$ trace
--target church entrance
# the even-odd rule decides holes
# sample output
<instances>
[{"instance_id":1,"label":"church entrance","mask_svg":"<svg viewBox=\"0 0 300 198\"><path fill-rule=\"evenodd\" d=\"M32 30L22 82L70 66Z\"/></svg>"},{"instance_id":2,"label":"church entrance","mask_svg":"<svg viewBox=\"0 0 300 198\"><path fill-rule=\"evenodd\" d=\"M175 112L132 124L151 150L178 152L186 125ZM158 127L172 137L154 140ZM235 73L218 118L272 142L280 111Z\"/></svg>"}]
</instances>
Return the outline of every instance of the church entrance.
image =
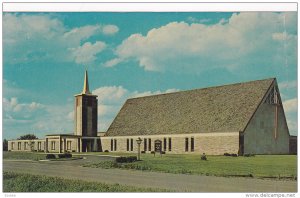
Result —
<instances>
[{"instance_id":1,"label":"church entrance","mask_svg":"<svg viewBox=\"0 0 300 198\"><path fill-rule=\"evenodd\" d=\"M97 146L97 140L91 139L82 139L82 152L94 152L98 151Z\"/></svg>"},{"instance_id":2,"label":"church entrance","mask_svg":"<svg viewBox=\"0 0 300 198\"><path fill-rule=\"evenodd\" d=\"M160 140L155 140L155 152L161 153L162 149L162 141Z\"/></svg>"}]
</instances>

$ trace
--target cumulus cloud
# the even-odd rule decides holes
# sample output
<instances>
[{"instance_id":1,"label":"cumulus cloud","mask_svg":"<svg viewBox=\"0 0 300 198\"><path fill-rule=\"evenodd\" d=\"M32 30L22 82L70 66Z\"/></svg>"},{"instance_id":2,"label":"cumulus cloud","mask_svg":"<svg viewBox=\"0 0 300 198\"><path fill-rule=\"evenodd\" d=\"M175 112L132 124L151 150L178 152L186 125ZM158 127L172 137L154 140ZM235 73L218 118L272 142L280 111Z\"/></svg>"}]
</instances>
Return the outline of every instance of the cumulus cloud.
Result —
<instances>
[{"instance_id":1,"label":"cumulus cloud","mask_svg":"<svg viewBox=\"0 0 300 198\"><path fill-rule=\"evenodd\" d=\"M18 99L19 98L13 97L9 99L5 98L3 98L3 108L5 112L16 112L25 111L25 113L31 112L36 110L44 108L44 105L41 104L36 102L26 103L20 103L19 104Z\"/></svg>"},{"instance_id":2,"label":"cumulus cloud","mask_svg":"<svg viewBox=\"0 0 300 198\"><path fill-rule=\"evenodd\" d=\"M213 68L226 68L231 70L241 67L251 67L252 65L263 66L270 64L281 64L286 60L283 56L287 55L290 62L295 62L296 58L297 44L296 13L273 13L261 12L249 13L245 12L243 13L235 13L226 21L222 20L215 24L207 24L195 23L189 24L185 22L172 22L158 28L151 29L146 35L138 34L133 34L123 41L115 50L116 57L110 61L107 62L107 66L113 66L123 61L137 61L140 66L149 71L198 72ZM286 51L284 52L283 45L286 44Z\"/></svg>"},{"instance_id":3,"label":"cumulus cloud","mask_svg":"<svg viewBox=\"0 0 300 198\"><path fill-rule=\"evenodd\" d=\"M79 64L84 63L88 63L93 61L96 60L96 55L101 52L105 49L106 45L104 42L98 41L93 44L89 42L84 43L83 45L76 48L71 48L69 49L72 53L75 59L75 62Z\"/></svg>"},{"instance_id":4,"label":"cumulus cloud","mask_svg":"<svg viewBox=\"0 0 300 198\"><path fill-rule=\"evenodd\" d=\"M34 14L17 14L5 13L3 16L3 42L5 62L17 64L18 63L34 61L44 61L49 60L53 61L68 62L85 63L90 61L94 61L97 54L103 51L105 47L105 43L101 41L96 41L92 44L85 41L93 36L101 34L107 35L108 34L112 35L118 31L118 27L114 25L101 25L99 24L89 25L72 28L67 27L61 20L50 15ZM79 53L85 54L80 57Z\"/></svg>"},{"instance_id":5,"label":"cumulus cloud","mask_svg":"<svg viewBox=\"0 0 300 198\"><path fill-rule=\"evenodd\" d=\"M297 111L297 98L292 98L294 99L290 99L283 102L283 106L286 113L298 112Z\"/></svg>"},{"instance_id":6,"label":"cumulus cloud","mask_svg":"<svg viewBox=\"0 0 300 198\"><path fill-rule=\"evenodd\" d=\"M92 92L93 94L98 95L98 122L99 120L98 126L98 130L101 131L106 131L109 126L115 117L122 106L128 98L133 98L151 95L167 93L178 91L180 90L176 89L169 89L165 91L147 91L143 92L135 91L130 91L122 86L105 86L96 89Z\"/></svg>"},{"instance_id":7,"label":"cumulus cloud","mask_svg":"<svg viewBox=\"0 0 300 198\"><path fill-rule=\"evenodd\" d=\"M115 25L105 25L103 28L103 33L107 35L112 35L116 34L119 30L119 28Z\"/></svg>"}]
</instances>

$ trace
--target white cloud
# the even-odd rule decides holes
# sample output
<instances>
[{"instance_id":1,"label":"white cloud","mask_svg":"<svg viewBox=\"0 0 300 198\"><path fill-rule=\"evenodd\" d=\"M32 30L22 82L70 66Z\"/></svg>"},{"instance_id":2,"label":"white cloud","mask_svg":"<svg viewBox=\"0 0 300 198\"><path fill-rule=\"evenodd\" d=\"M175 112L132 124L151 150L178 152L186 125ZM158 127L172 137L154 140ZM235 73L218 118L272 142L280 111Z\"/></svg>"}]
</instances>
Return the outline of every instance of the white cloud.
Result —
<instances>
[{"instance_id":1,"label":"white cloud","mask_svg":"<svg viewBox=\"0 0 300 198\"><path fill-rule=\"evenodd\" d=\"M146 35L138 34L133 34L126 39L115 50L116 57L110 61L106 62L107 66L113 66L123 61L137 61L140 66L149 71L154 71L197 72L213 68L220 68L235 69L239 66L244 67L255 65L267 66L272 63L281 64L285 61L284 54L288 54L289 63L295 62L297 47L296 13L292 13L242 12L244 13L234 14L226 21L223 19L216 24L209 25L197 23L173 22L151 30ZM284 32L287 51L283 54L283 41L279 39ZM283 25L285 17L285 29ZM260 58L260 56L269 58Z\"/></svg>"},{"instance_id":2,"label":"white cloud","mask_svg":"<svg viewBox=\"0 0 300 198\"><path fill-rule=\"evenodd\" d=\"M76 48L71 48L69 49L72 53L74 57L76 63L80 64L83 63L88 63L93 61L96 60L96 55L101 52L105 49L106 45L104 42L98 41L93 44L89 42L84 43L83 45Z\"/></svg>"},{"instance_id":3,"label":"white cloud","mask_svg":"<svg viewBox=\"0 0 300 198\"><path fill-rule=\"evenodd\" d=\"M294 99L290 99L283 102L283 106L286 114L287 113L297 112L297 98L292 98Z\"/></svg>"},{"instance_id":4,"label":"white cloud","mask_svg":"<svg viewBox=\"0 0 300 198\"><path fill-rule=\"evenodd\" d=\"M107 35L112 35L116 34L119 30L119 28L115 25L105 25L103 28L103 33Z\"/></svg>"},{"instance_id":5,"label":"white cloud","mask_svg":"<svg viewBox=\"0 0 300 198\"><path fill-rule=\"evenodd\" d=\"M13 97L9 99L3 98L3 108L5 113L9 112L9 113L13 112L17 112L24 111L24 113L28 113L39 109L43 109L44 107L45 106L41 104L36 102L26 103L20 103L18 102L18 98L14 97Z\"/></svg>"},{"instance_id":6,"label":"white cloud","mask_svg":"<svg viewBox=\"0 0 300 198\"><path fill-rule=\"evenodd\" d=\"M132 98L145 96L159 94L168 93L178 91L178 89L169 89L165 91L147 91L143 92L135 91L130 91L125 88L121 86L105 86L96 89L92 92L93 94L98 95L98 122L99 120L98 128L99 126L98 131L106 131L109 126L115 117L122 106L128 98Z\"/></svg>"},{"instance_id":7,"label":"white cloud","mask_svg":"<svg viewBox=\"0 0 300 198\"><path fill-rule=\"evenodd\" d=\"M102 52L105 47L103 41L95 41L93 45L85 41L95 35L104 34L115 34L118 30L118 26L110 25L107 26L98 24L82 26L73 28L66 27L61 20L50 15L36 14L18 14L5 13L3 16L3 42L5 62L17 64L18 63L34 61L47 61L47 60L63 62L69 62L84 63L95 60L95 56L99 53ZM80 56L79 53L91 53L89 54L85 54Z\"/></svg>"}]
</instances>

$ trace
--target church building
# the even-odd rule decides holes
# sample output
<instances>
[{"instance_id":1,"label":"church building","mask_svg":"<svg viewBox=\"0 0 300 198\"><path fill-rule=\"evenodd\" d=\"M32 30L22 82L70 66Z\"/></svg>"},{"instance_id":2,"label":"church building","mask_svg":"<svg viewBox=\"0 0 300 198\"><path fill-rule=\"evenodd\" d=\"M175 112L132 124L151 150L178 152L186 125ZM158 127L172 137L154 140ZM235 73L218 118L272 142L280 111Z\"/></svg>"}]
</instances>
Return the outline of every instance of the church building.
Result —
<instances>
[{"instance_id":1,"label":"church building","mask_svg":"<svg viewBox=\"0 0 300 198\"><path fill-rule=\"evenodd\" d=\"M140 148L143 153L162 152L176 154L194 153L212 155L221 155L225 153L238 154L288 154L290 137L277 82L275 78L233 84L185 91L134 98L127 100L110 126L106 133L97 132L97 96L92 94L89 89L88 75L85 71L83 91L75 97L74 113L75 125L73 134L55 134L47 135L45 139L31 140L11 140L8 144L10 151L38 151L58 153L65 152L128 152L137 153L138 149L137 139L141 140Z\"/></svg>"}]
</instances>

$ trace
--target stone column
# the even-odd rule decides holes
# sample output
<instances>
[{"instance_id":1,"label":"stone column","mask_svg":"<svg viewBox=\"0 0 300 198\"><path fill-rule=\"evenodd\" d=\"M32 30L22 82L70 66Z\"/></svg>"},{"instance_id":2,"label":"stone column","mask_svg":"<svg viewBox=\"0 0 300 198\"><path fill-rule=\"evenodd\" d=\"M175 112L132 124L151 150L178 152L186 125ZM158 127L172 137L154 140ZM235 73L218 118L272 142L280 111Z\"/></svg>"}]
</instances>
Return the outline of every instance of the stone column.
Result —
<instances>
[{"instance_id":1,"label":"stone column","mask_svg":"<svg viewBox=\"0 0 300 198\"><path fill-rule=\"evenodd\" d=\"M48 138L46 138L45 141L45 146L44 144L45 149L44 149L46 154L47 152L48 154Z\"/></svg>"},{"instance_id":2,"label":"stone column","mask_svg":"<svg viewBox=\"0 0 300 198\"><path fill-rule=\"evenodd\" d=\"M98 147L97 142L97 138L94 138L94 143L93 148L94 146L93 150L94 152L99 150L97 149Z\"/></svg>"},{"instance_id":3,"label":"stone column","mask_svg":"<svg viewBox=\"0 0 300 198\"><path fill-rule=\"evenodd\" d=\"M79 152L82 153L82 138L80 138L80 148Z\"/></svg>"},{"instance_id":4,"label":"stone column","mask_svg":"<svg viewBox=\"0 0 300 198\"><path fill-rule=\"evenodd\" d=\"M64 142L63 145L63 152L66 152L67 151L66 142L66 138L64 138L63 141Z\"/></svg>"},{"instance_id":5,"label":"stone column","mask_svg":"<svg viewBox=\"0 0 300 198\"><path fill-rule=\"evenodd\" d=\"M59 136L59 153L61 153L61 136Z\"/></svg>"}]
</instances>

